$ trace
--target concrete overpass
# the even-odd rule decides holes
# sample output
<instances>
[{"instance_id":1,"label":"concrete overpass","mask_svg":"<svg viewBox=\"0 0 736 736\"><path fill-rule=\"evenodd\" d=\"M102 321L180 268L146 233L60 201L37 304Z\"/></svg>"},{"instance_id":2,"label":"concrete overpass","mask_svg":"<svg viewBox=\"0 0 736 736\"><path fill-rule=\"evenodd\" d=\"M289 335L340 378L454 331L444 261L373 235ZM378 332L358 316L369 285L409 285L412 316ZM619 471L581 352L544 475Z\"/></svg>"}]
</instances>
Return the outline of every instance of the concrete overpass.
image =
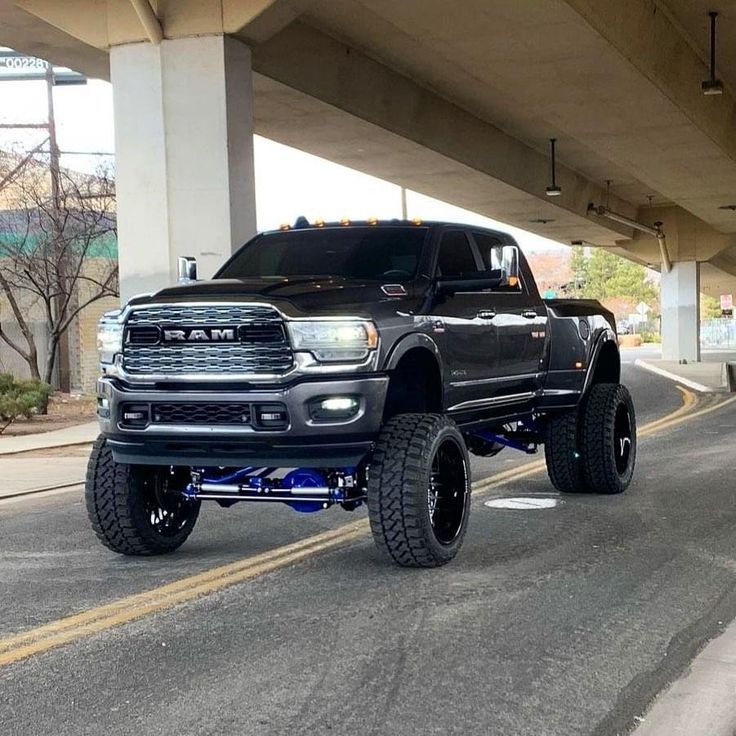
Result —
<instances>
[{"instance_id":1,"label":"concrete overpass","mask_svg":"<svg viewBox=\"0 0 736 736\"><path fill-rule=\"evenodd\" d=\"M575 0L321 0L108 0L0 0L0 43L112 81L114 87L121 273L124 296L172 281L176 254L197 255L206 274L255 230L252 131L458 205L565 242L581 241L609 248L662 270L664 355L671 359L698 359L698 291L714 294L736 292L736 9L718 0ZM718 75L723 81L722 95L703 96L700 83L709 77L708 10L718 10ZM559 197L545 195L550 181L549 138L557 138ZM652 231L657 221L666 236L666 257ZM623 215L617 220L597 214L590 204Z\"/></svg>"}]
</instances>

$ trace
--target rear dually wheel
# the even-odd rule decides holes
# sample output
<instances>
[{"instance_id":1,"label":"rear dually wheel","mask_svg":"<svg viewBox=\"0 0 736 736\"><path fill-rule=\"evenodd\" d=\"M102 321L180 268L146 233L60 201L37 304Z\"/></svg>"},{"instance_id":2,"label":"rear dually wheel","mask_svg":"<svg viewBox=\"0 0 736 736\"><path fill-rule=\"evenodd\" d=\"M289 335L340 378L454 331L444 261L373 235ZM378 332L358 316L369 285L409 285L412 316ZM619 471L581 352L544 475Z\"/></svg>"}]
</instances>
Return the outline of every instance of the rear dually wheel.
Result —
<instances>
[{"instance_id":1,"label":"rear dually wheel","mask_svg":"<svg viewBox=\"0 0 736 736\"><path fill-rule=\"evenodd\" d=\"M631 483L636 462L637 440L635 409L628 389L620 384L594 384L579 407L562 415L549 419L545 435L545 455L549 476L554 486L562 493L595 493L611 495L624 492Z\"/></svg>"}]
</instances>

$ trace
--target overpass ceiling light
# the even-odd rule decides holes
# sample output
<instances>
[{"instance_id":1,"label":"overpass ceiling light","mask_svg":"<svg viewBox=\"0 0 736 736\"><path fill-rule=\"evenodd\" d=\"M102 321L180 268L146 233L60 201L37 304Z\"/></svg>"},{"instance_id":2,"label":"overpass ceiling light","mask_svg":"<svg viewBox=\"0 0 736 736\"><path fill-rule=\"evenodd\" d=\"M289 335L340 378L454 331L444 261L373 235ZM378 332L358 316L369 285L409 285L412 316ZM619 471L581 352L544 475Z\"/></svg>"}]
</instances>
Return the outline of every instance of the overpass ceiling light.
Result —
<instances>
[{"instance_id":1,"label":"overpass ceiling light","mask_svg":"<svg viewBox=\"0 0 736 736\"><path fill-rule=\"evenodd\" d=\"M551 185L546 188L546 196L553 197L560 196L562 192L561 188L556 184L556 138L549 138L551 155L550 157L551 163Z\"/></svg>"},{"instance_id":2,"label":"overpass ceiling light","mask_svg":"<svg viewBox=\"0 0 736 736\"><path fill-rule=\"evenodd\" d=\"M710 78L700 84L703 94L707 96L722 95L724 90L722 81L716 78L716 20L718 16L718 12L714 11L709 11L710 21Z\"/></svg>"},{"instance_id":3,"label":"overpass ceiling light","mask_svg":"<svg viewBox=\"0 0 736 736\"><path fill-rule=\"evenodd\" d=\"M721 81L716 79L717 80L707 80L701 83L701 87L703 94L707 96L711 96L722 95L724 90L723 85Z\"/></svg>"}]
</instances>

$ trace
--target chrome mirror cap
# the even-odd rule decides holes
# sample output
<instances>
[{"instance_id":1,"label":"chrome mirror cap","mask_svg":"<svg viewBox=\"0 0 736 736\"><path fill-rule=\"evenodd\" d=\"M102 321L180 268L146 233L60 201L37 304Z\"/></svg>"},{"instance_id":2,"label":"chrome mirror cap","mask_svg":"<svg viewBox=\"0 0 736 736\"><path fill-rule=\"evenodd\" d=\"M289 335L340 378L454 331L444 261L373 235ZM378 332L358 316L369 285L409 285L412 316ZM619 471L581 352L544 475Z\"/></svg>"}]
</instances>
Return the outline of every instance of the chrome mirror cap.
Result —
<instances>
[{"instance_id":1,"label":"chrome mirror cap","mask_svg":"<svg viewBox=\"0 0 736 736\"><path fill-rule=\"evenodd\" d=\"M177 258L177 279L178 283L188 283L197 280L197 263L194 257L181 256Z\"/></svg>"}]
</instances>

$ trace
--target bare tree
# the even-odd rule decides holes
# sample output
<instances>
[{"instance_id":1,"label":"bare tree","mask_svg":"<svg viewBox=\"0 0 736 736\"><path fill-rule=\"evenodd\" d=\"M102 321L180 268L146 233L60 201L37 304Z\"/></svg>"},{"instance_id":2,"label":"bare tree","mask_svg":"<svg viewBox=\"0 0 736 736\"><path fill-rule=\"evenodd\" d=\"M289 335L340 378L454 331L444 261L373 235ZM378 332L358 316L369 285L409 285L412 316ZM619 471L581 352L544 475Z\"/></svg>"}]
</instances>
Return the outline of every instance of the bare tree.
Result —
<instances>
[{"instance_id":1,"label":"bare tree","mask_svg":"<svg viewBox=\"0 0 736 736\"><path fill-rule=\"evenodd\" d=\"M12 192L4 191L5 208L0 213L0 291L5 297L23 338L22 342L10 336L0 323L0 338L28 364L31 376L51 382L58 358L60 341L78 314L87 306L101 298L118 295L117 261L115 254L116 227L114 181L106 170L92 176L64 169L49 172L49 167L35 159L13 175ZM28 304L40 305L46 326L47 341L44 364L39 365L39 353L28 312Z\"/></svg>"}]
</instances>

